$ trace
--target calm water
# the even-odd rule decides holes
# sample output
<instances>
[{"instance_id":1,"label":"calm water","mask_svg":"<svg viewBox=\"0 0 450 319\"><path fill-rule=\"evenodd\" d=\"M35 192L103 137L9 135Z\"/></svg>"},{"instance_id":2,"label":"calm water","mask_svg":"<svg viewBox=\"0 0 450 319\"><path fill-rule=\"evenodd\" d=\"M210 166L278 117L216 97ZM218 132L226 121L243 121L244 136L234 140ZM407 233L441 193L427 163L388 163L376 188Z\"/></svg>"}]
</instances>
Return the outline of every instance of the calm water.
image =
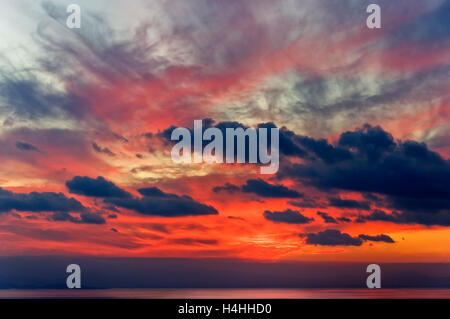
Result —
<instances>
[{"instance_id":1,"label":"calm water","mask_svg":"<svg viewBox=\"0 0 450 319\"><path fill-rule=\"evenodd\" d=\"M12 289L8 290L0 290L0 298L129 298L138 299L142 298L159 299L270 299L274 298L295 299L318 299L335 298L339 299L356 298L441 298L450 299L450 289L98 289L86 290L80 289L68 290L19 290Z\"/></svg>"}]
</instances>

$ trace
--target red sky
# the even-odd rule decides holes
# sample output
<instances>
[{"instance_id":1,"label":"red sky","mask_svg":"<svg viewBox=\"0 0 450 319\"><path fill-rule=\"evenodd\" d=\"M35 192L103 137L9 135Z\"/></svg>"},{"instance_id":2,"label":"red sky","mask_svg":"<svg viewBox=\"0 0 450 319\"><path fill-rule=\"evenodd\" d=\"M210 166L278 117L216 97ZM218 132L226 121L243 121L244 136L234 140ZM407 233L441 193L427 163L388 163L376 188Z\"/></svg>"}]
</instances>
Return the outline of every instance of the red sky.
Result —
<instances>
[{"instance_id":1,"label":"red sky","mask_svg":"<svg viewBox=\"0 0 450 319\"><path fill-rule=\"evenodd\" d=\"M441 29L450 16L448 3L436 0L425 3L418 1L382 1L382 29L367 29L365 22L367 15L364 4L326 4L322 1L305 1L304 5L275 4L271 1L229 1L222 3L156 1L150 5L108 7L106 2L94 7L83 2L83 28L69 31L65 26L65 8L51 4L28 11L22 21L8 21L17 39L7 38L0 69L0 251L0 255L74 255L156 257L232 257L262 260L417 262L450 262L449 157L449 93L450 47L448 30ZM170 158L171 143L163 133L172 126L192 127L194 119L208 119L218 123L235 122L254 127L260 123L274 123L292 143L296 154L281 150L280 171L274 175L260 175L258 165L204 164L175 164ZM130 193L134 204L145 196L137 190L155 186L166 195L151 200L144 210L128 209L104 195L81 194L65 184L77 176L88 178L86 183L93 183L100 175L109 186ZM114 20L119 9L139 13L135 21ZM308 222L271 220L266 212L299 218L305 217ZM270 190L270 197L257 187L245 188L252 179ZM198 208L212 206L218 214L198 215ZM159 200L172 207L163 213L154 213ZM67 208L69 202L72 197L83 209ZM318 212L325 213L336 221L328 224ZM177 194L175 202L165 203L167 194ZM298 196L283 195L286 189L297 192ZM345 160L335 158L338 154L349 154ZM219 188L233 184L234 191ZM368 182L356 181L359 175ZM13 6L7 10L21 10Z\"/></svg>"}]
</instances>

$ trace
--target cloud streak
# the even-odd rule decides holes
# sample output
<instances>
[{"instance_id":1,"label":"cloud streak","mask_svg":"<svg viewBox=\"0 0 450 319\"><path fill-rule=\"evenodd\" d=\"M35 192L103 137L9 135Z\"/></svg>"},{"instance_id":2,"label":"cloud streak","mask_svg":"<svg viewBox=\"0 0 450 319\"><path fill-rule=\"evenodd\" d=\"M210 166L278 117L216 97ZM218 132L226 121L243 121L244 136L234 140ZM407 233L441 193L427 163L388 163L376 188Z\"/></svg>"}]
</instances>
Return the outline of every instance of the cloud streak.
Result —
<instances>
[{"instance_id":1,"label":"cloud streak","mask_svg":"<svg viewBox=\"0 0 450 319\"><path fill-rule=\"evenodd\" d=\"M208 215L215 215L219 212L212 206L201 203L186 195L178 195L164 192L156 187L150 187L148 188L142 188L137 190L143 197L123 198L111 198L105 199L105 202L116 206L134 211L140 214L152 216L173 217Z\"/></svg>"}]
</instances>

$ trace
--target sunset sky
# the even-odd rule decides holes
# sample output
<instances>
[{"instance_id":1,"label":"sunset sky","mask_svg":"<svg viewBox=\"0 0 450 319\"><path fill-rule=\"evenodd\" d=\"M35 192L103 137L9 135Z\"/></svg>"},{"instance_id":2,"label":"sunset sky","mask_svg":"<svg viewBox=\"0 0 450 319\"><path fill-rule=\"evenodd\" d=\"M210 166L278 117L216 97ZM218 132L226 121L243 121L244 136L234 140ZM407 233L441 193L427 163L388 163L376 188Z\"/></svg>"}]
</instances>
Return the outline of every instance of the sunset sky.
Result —
<instances>
[{"instance_id":1,"label":"sunset sky","mask_svg":"<svg viewBox=\"0 0 450 319\"><path fill-rule=\"evenodd\" d=\"M68 256L222 258L267 261L417 262L450 262L450 2L445 0L347 1L327 0L280 1L265 0L189 1L156 0L152 1L41 1L23 0L0 2L0 256ZM280 128L280 169L275 175L261 175L258 164L179 164L172 162L170 134L174 127L192 128L196 119L202 119L204 126L221 128L271 126ZM381 30L366 27L366 6L374 1L381 6ZM66 25L66 5L77 2L81 8L81 29L70 29Z\"/></svg>"}]
</instances>

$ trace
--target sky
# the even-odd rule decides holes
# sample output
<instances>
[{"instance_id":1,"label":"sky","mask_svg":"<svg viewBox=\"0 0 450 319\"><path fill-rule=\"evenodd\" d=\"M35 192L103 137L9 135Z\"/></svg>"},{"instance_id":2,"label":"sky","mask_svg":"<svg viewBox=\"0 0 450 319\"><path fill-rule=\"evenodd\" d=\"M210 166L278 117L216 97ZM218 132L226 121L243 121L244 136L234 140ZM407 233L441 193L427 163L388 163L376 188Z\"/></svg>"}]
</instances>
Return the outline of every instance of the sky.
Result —
<instances>
[{"instance_id":1,"label":"sky","mask_svg":"<svg viewBox=\"0 0 450 319\"><path fill-rule=\"evenodd\" d=\"M40 1L25 0L0 2L0 252L0 256L61 256L206 259L215 258L257 262L309 262L450 263L450 94L450 2L441 0L376 1L381 7L381 29L368 29L366 8L372 1L335 0L273 1L265 0L235 1L76 1L81 7L81 29L69 29L66 25L66 5L75 1ZM192 128L194 120L201 119L205 127L278 127L280 134L280 168L276 174L261 176L258 164L178 163L172 162L170 132L176 127Z\"/></svg>"}]
</instances>

